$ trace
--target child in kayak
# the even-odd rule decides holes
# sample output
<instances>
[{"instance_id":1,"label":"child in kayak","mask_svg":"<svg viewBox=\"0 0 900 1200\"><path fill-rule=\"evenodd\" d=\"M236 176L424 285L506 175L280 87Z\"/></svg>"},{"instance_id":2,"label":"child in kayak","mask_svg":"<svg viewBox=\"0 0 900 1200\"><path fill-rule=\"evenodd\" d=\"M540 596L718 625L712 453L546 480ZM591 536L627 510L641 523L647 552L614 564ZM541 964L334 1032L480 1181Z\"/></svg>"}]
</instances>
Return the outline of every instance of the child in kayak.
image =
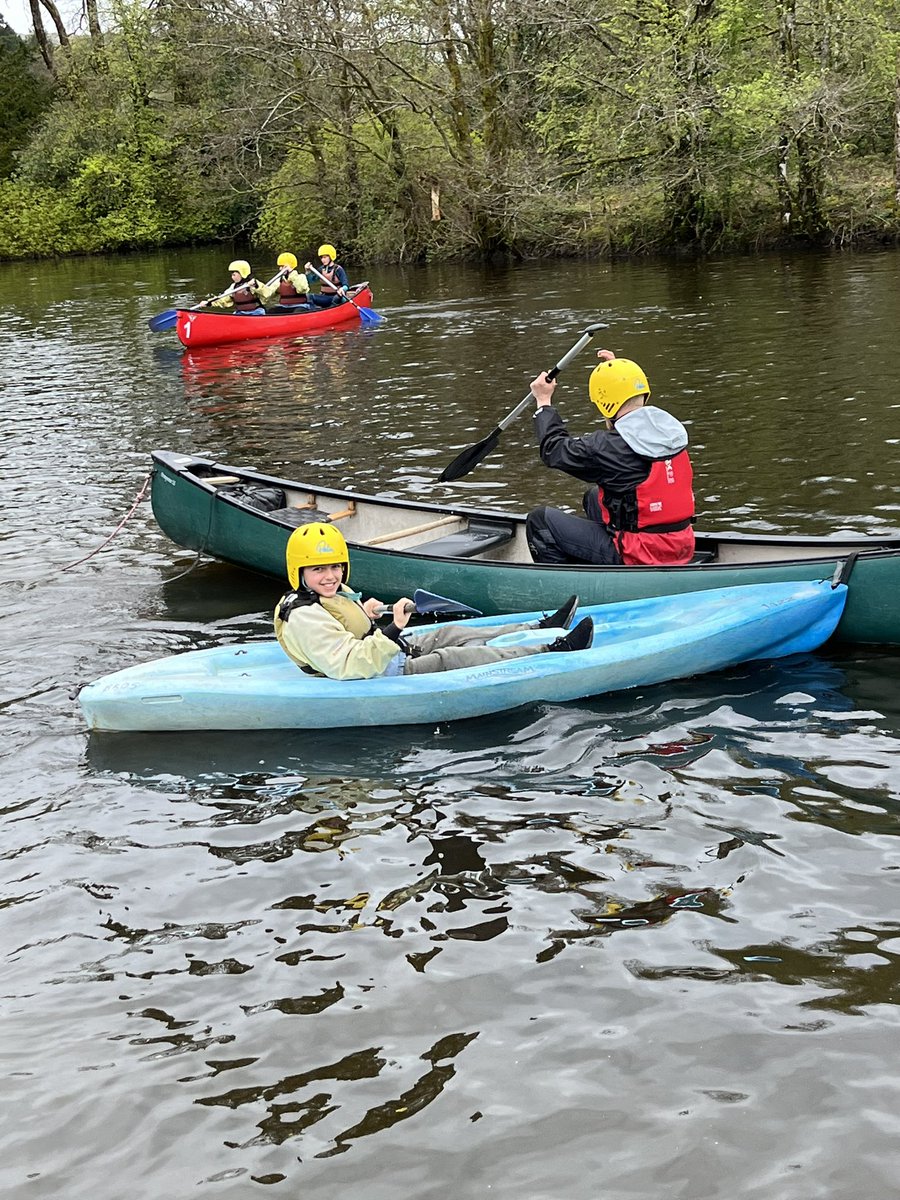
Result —
<instances>
[{"instance_id":1,"label":"child in kayak","mask_svg":"<svg viewBox=\"0 0 900 1200\"><path fill-rule=\"evenodd\" d=\"M530 628L568 628L579 603L574 595L556 612L531 626L518 624L477 628L444 624L415 637L414 644L406 644L401 635L409 620L408 599L402 598L392 606L392 622L385 628L376 627L374 620L383 606L375 597L361 603L358 595L346 586L350 568L347 544L337 527L316 522L293 531L286 549L287 573L292 589L280 600L274 615L275 635L288 656L307 673L343 680L436 672L500 662L544 652L586 649L591 643L594 625L587 617L566 634L545 645L521 646L489 646L484 643L503 634Z\"/></svg>"}]
</instances>

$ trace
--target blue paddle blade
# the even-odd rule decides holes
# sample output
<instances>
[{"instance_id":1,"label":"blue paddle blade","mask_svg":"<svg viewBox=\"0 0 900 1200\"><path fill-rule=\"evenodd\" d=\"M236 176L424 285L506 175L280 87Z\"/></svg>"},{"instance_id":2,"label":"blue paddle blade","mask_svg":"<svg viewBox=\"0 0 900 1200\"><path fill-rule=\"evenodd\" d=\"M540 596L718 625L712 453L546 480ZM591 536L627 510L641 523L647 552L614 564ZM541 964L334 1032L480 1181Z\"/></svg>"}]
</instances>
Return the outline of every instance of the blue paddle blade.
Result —
<instances>
[{"instance_id":1,"label":"blue paddle blade","mask_svg":"<svg viewBox=\"0 0 900 1200\"><path fill-rule=\"evenodd\" d=\"M177 320L177 309L171 308L164 311L148 319L148 326L154 332L160 332L172 329L176 326Z\"/></svg>"},{"instance_id":2,"label":"blue paddle blade","mask_svg":"<svg viewBox=\"0 0 900 1200\"><path fill-rule=\"evenodd\" d=\"M364 323L374 323L381 322L385 319L374 310L364 306L356 305L360 313L361 318Z\"/></svg>"}]
</instances>

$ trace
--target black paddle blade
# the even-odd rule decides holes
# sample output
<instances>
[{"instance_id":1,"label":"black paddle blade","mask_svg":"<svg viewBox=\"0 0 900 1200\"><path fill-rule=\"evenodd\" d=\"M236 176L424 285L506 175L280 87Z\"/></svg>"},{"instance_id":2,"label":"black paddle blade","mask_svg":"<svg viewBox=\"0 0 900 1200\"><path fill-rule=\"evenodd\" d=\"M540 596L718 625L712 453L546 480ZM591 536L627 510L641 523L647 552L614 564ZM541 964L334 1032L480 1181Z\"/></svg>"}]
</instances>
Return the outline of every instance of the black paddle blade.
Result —
<instances>
[{"instance_id":1,"label":"black paddle blade","mask_svg":"<svg viewBox=\"0 0 900 1200\"><path fill-rule=\"evenodd\" d=\"M499 442L501 431L498 427L483 440L463 450L443 471L439 477L440 482L452 482L466 475L486 457L490 454Z\"/></svg>"},{"instance_id":2,"label":"black paddle blade","mask_svg":"<svg viewBox=\"0 0 900 1200\"><path fill-rule=\"evenodd\" d=\"M473 617L482 616L482 612L462 602L422 590L417 588L413 596L415 611L421 614L432 614L443 613L461 615Z\"/></svg>"},{"instance_id":3,"label":"black paddle blade","mask_svg":"<svg viewBox=\"0 0 900 1200\"><path fill-rule=\"evenodd\" d=\"M177 309L171 308L153 316L147 322L150 329L154 332L160 332L169 330L175 328L177 321Z\"/></svg>"},{"instance_id":4,"label":"black paddle blade","mask_svg":"<svg viewBox=\"0 0 900 1200\"><path fill-rule=\"evenodd\" d=\"M470 617L478 617L483 616L482 612L462 602L425 591L417 588L414 594L414 599L405 606L405 611L409 613L417 613L421 615L439 615L443 614ZM383 616L390 614L392 610L391 606L382 606L377 614Z\"/></svg>"}]
</instances>

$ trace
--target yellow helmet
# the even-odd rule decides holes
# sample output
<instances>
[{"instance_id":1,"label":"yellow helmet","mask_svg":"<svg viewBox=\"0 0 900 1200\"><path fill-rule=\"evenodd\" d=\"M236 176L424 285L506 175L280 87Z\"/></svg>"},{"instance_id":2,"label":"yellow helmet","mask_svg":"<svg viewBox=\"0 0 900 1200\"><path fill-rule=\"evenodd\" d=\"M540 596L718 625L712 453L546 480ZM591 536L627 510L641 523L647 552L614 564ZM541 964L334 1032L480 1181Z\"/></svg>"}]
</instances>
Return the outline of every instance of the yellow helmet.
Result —
<instances>
[{"instance_id":1,"label":"yellow helmet","mask_svg":"<svg viewBox=\"0 0 900 1200\"><path fill-rule=\"evenodd\" d=\"M248 278L251 274L251 265L245 260L235 260L230 263L228 268L229 272L239 272L242 278Z\"/></svg>"},{"instance_id":2,"label":"yellow helmet","mask_svg":"<svg viewBox=\"0 0 900 1200\"><path fill-rule=\"evenodd\" d=\"M337 253L334 246L326 243L319 246L317 253L318 256L321 257L326 255L334 261L337 259Z\"/></svg>"},{"instance_id":3,"label":"yellow helmet","mask_svg":"<svg viewBox=\"0 0 900 1200\"><path fill-rule=\"evenodd\" d=\"M288 577L292 587L296 589L301 586L300 577L303 567L339 563L344 565L343 580L349 579L349 555L346 542L342 534L335 526L315 522L295 529L289 538L286 549L286 564Z\"/></svg>"},{"instance_id":4,"label":"yellow helmet","mask_svg":"<svg viewBox=\"0 0 900 1200\"><path fill-rule=\"evenodd\" d=\"M606 419L612 420L615 415L628 400L635 396L649 397L650 389L648 380L642 369L633 361L621 357L600 363L592 372L589 382L589 390L590 398Z\"/></svg>"},{"instance_id":5,"label":"yellow helmet","mask_svg":"<svg viewBox=\"0 0 900 1200\"><path fill-rule=\"evenodd\" d=\"M277 265L280 267L287 267L291 270L295 270L298 265L298 259L293 253L287 252L282 252L277 259Z\"/></svg>"}]
</instances>

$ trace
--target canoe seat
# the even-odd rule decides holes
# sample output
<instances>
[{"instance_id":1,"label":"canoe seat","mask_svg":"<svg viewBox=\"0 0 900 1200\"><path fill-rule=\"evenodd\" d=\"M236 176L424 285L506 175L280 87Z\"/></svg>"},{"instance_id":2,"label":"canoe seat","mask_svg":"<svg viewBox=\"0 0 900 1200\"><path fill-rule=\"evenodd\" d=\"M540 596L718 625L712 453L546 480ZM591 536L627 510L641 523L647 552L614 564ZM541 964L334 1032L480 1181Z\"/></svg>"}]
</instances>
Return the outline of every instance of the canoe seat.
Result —
<instances>
[{"instance_id":1,"label":"canoe seat","mask_svg":"<svg viewBox=\"0 0 900 1200\"><path fill-rule=\"evenodd\" d=\"M688 565L701 565L711 563L715 561L717 556L715 551L698 551L693 556Z\"/></svg>"},{"instance_id":2,"label":"canoe seat","mask_svg":"<svg viewBox=\"0 0 900 1200\"><path fill-rule=\"evenodd\" d=\"M310 524L314 521L325 523L331 521L331 516L321 509L305 508L292 508L288 509L276 509L268 515L274 517L283 524L287 524L298 530L302 524Z\"/></svg>"},{"instance_id":3,"label":"canoe seat","mask_svg":"<svg viewBox=\"0 0 900 1200\"><path fill-rule=\"evenodd\" d=\"M446 558L457 557L470 557L510 541L514 535L513 526L501 525L478 521L470 521L467 528L408 548L409 554L424 554L429 556Z\"/></svg>"}]
</instances>

